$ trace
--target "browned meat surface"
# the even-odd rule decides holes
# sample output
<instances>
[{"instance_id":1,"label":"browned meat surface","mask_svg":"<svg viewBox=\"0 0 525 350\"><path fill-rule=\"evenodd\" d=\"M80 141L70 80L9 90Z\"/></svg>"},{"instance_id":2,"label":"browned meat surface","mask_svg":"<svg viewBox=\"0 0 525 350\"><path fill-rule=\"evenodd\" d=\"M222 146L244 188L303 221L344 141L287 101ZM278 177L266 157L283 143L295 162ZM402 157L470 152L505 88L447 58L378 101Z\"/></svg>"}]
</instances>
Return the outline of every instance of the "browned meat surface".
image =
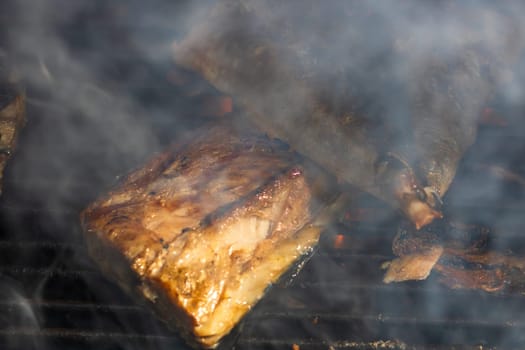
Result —
<instances>
[{"instance_id":1,"label":"browned meat surface","mask_svg":"<svg viewBox=\"0 0 525 350\"><path fill-rule=\"evenodd\" d=\"M179 329L190 343L204 347L215 347L263 295L266 288L274 282L317 243L321 228L311 223L316 212L335 195L334 179L319 169L299 163L297 156L280 143L255 134L237 135L233 129L220 126L199 135L183 146L170 149L127 177L117 188L88 207L81 215L90 254L108 276L118 281L125 290L146 300L171 327Z\"/></svg>"},{"instance_id":2,"label":"browned meat surface","mask_svg":"<svg viewBox=\"0 0 525 350\"><path fill-rule=\"evenodd\" d=\"M441 282L445 285L453 289L476 289L483 290L487 292L497 292L502 290L505 286L506 280L505 271L501 268L468 269L465 269L439 264L434 268L441 274Z\"/></svg>"},{"instance_id":3,"label":"browned meat surface","mask_svg":"<svg viewBox=\"0 0 525 350\"><path fill-rule=\"evenodd\" d=\"M8 82L7 77L2 78L0 73L0 192L1 190L1 181L5 167L14 150L15 150L18 134L25 122L25 96L15 84Z\"/></svg>"},{"instance_id":4,"label":"browned meat surface","mask_svg":"<svg viewBox=\"0 0 525 350\"><path fill-rule=\"evenodd\" d=\"M388 268L383 280L385 283L398 282L409 280L423 280L427 278L439 259L443 253L443 247L438 245L437 245L420 252L411 253L395 259L388 264Z\"/></svg>"},{"instance_id":5,"label":"browned meat surface","mask_svg":"<svg viewBox=\"0 0 525 350\"><path fill-rule=\"evenodd\" d=\"M199 22L182 42L176 43L174 53L176 62L182 66L198 72L218 89L234 97L235 101L246 110L246 114L262 131L286 141L295 149L335 174L341 179L375 195L400 208L419 227L440 216L439 212L429 207L420 194L422 190L410 170L405 167L390 169L392 163L386 162L386 168L377 166L379 159L377 147L367 136L366 119L355 114L347 95L329 104L330 96L339 89L332 86L327 88L312 69L316 65L309 62L301 53L303 46L295 47L295 37L283 35L270 28L275 22L264 19L260 21L257 15L262 12L255 3L228 0L219 2L206 19ZM337 76L338 70L331 72L330 77Z\"/></svg>"},{"instance_id":6,"label":"browned meat surface","mask_svg":"<svg viewBox=\"0 0 525 350\"><path fill-rule=\"evenodd\" d=\"M502 253L494 251L472 251L472 249L461 249L450 247L445 249L445 253L442 262L436 265L436 270L440 275L440 281L451 288L478 289L489 292L510 291L523 293L525 285L525 260L523 256L519 256L509 253Z\"/></svg>"},{"instance_id":7,"label":"browned meat surface","mask_svg":"<svg viewBox=\"0 0 525 350\"><path fill-rule=\"evenodd\" d=\"M426 279L433 269L438 273L440 282L451 288L478 289L490 292L497 292L505 290L522 292L525 285L525 261L523 257L486 249L485 244L489 234L486 229L470 225L463 225L456 227L451 226L441 226L436 232L423 231L417 232L401 228L393 243L393 252L399 257L386 264L388 268L384 278L384 283ZM455 230L453 238L447 230Z\"/></svg>"}]
</instances>

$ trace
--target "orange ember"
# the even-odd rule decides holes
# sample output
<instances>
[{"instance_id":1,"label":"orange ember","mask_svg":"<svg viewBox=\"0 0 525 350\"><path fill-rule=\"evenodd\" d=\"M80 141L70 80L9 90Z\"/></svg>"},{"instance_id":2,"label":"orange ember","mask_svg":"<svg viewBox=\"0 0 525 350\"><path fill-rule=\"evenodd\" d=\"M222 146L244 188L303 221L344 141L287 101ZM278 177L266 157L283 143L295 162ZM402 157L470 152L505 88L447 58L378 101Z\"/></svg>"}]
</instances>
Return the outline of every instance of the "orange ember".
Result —
<instances>
[{"instance_id":1,"label":"orange ember","mask_svg":"<svg viewBox=\"0 0 525 350\"><path fill-rule=\"evenodd\" d=\"M344 235L342 234L337 234L334 240L334 248L339 249L340 249L344 247L345 239Z\"/></svg>"}]
</instances>

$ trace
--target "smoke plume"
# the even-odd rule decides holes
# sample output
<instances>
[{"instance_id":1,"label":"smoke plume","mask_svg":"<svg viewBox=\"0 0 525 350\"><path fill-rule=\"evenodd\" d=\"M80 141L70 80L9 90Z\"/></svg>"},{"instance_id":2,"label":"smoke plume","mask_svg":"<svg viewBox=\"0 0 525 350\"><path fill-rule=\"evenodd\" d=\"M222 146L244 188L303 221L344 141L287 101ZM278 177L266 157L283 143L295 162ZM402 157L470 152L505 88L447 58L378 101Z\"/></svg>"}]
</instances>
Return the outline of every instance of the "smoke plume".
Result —
<instances>
[{"instance_id":1,"label":"smoke plume","mask_svg":"<svg viewBox=\"0 0 525 350\"><path fill-rule=\"evenodd\" d=\"M188 99L188 86L178 86L169 78L173 69L172 46L199 24L216 1L184 1L12 0L4 5L6 10L0 17L6 27L0 41L7 43L0 56L6 56L26 89L28 108L27 131L22 133L23 147L18 149L11 165L7 192L22 196L34 207L48 209L59 232L75 231L66 226L65 217L77 212L126 173L195 125L193 100ZM330 87L334 103L344 105L348 99L356 101L371 135L383 149L403 150L417 142L426 145L425 141L413 141L414 96L420 88L429 62L455 62L467 55L469 64L483 66L481 80L491 86L483 103L502 106L503 111L523 111L525 94L525 64L522 53L525 40L525 5L518 1L491 2L457 1L320 1L239 0L248 11L252 11L275 39L294 52L297 64L303 73ZM455 215L476 222L487 222L499 227L524 227L515 212L502 211L489 213L475 210L477 202L508 204L509 190L499 181L488 182L474 170L465 169L473 177L456 180L444 201L451 212L467 205L474 209ZM480 132L478 140L465 155L483 165L499 151L509 155L499 159L499 165L524 175L525 168L516 168L516 156L522 159L525 142L522 132L516 132L512 147L508 147L508 137L484 139L485 132ZM511 124L524 127L522 112L505 115ZM440 315L449 311L440 309L438 301L428 300L430 313ZM474 86L459 102L467 104L478 89ZM19 303L30 322L36 317L23 304ZM508 242L495 240L495 245L508 249ZM523 197L519 197L514 204L523 205ZM441 83L428 78L429 85ZM321 277L326 271L312 271ZM470 61L471 53L480 54ZM261 101L271 96L260 96Z\"/></svg>"}]
</instances>

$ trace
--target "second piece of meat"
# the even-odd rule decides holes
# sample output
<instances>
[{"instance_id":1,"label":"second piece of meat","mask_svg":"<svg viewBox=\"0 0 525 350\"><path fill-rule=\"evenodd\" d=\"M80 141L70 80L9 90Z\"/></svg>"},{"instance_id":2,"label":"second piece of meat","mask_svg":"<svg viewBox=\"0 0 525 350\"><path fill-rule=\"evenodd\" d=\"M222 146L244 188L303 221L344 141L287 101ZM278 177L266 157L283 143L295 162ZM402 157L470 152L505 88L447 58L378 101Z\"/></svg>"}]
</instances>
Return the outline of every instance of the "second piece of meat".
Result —
<instances>
[{"instance_id":1,"label":"second piece of meat","mask_svg":"<svg viewBox=\"0 0 525 350\"><path fill-rule=\"evenodd\" d=\"M377 166L380 152L368 136L363 124L364 118L358 116L348 107L340 109L324 102L321 96L326 92L315 78L315 74L304 67L311 67L294 48L280 42L279 38L250 8L240 1L219 1L207 17L196 25L184 40L175 46L175 58L178 64L198 72L220 90L233 96L246 112L246 116L263 131L287 142L299 152L313 160L333 173L340 179L383 199L401 210L419 227L441 215L421 199L421 189L412 171L404 167L383 168ZM383 186L386 177L389 185Z\"/></svg>"}]
</instances>

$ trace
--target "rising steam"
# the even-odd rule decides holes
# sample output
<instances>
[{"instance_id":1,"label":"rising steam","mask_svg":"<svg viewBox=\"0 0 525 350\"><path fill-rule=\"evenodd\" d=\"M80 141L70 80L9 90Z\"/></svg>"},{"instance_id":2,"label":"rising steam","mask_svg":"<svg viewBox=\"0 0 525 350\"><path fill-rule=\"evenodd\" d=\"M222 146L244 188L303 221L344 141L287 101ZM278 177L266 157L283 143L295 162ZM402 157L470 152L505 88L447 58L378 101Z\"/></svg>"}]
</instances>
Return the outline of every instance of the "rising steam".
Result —
<instances>
[{"instance_id":1,"label":"rising steam","mask_svg":"<svg viewBox=\"0 0 525 350\"><path fill-rule=\"evenodd\" d=\"M38 93L52 95L52 109L35 117L45 119L51 129L49 135L35 135L34 148L23 152L24 156L34 158L38 148L53 147L60 143L59 152L53 159L18 162L32 166L16 169L31 177L42 171L39 167L50 168L42 162L54 162L54 175L63 179L65 190L57 189L58 197L68 196L71 191L67 184L74 181L72 170L87 172L100 179L105 179L125 170L160 147L153 128L180 117L181 111L162 109L147 102L147 89L157 92L151 71L158 67L164 68L170 57L170 46L192 27L213 2L183 2L176 6L158 2L149 5L136 2L107 4L85 1L66 2L57 0L39 1L13 1L14 14L9 30L9 44L19 73L30 89L29 103L38 103ZM343 1L332 1L329 6L319 6L314 2L246 1L246 8L252 8L271 27L278 27L277 35L290 46L298 49L301 64L321 78L342 75L368 110L368 115L390 125L393 147L406 143L410 101L402 84L418 80L418 69L430 58L445 59L475 45L494 58L493 79L504 87L498 92L513 102L523 97L522 81L513 80L508 61L520 47L525 30L519 15L524 10L516 2L511 5L457 5L453 2L370 2L365 4ZM74 152L100 154L99 162L94 168L82 169L83 164ZM139 66L125 67L131 60L139 61ZM171 91L162 91L169 100Z\"/></svg>"}]
</instances>

